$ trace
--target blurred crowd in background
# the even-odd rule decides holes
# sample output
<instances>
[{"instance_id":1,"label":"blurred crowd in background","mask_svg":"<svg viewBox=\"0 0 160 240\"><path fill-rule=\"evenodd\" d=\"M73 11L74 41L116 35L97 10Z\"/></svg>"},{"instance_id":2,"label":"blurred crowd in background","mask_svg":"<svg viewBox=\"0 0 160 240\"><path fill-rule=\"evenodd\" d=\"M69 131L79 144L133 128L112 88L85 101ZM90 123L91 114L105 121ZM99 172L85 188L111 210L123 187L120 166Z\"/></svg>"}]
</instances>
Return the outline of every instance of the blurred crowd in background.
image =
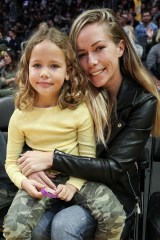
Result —
<instances>
[{"instance_id":1,"label":"blurred crowd in background","mask_svg":"<svg viewBox=\"0 0 160 240\"><path fill-rule=\"evenodd\" d=\"M105 7L113 9L120 23L124 28L140 58L144 64L152 74L158 88L160 88L160 69L158 70L160 63L160 0L113 0L109 1L105 0L47 0L32 1L32 0L25 1L19 0L1 0L0 3L0 97L8 95L15 89L15 83L14 83L18 60L25 45L26 41L34 29L38 27L40 23L47 22L49 27L54 26L61 29L63 31L68 34L71 25L75 17L87 9Z\"/></svg>"}]
</instances>

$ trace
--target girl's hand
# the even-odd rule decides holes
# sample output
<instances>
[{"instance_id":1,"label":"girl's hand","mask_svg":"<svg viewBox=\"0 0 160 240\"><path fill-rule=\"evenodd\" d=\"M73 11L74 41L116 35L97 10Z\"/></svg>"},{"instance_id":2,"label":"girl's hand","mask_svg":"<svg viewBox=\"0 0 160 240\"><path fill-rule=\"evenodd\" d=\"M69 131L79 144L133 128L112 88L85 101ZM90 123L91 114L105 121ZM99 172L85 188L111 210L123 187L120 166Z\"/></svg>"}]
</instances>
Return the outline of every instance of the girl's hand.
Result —
<instances>
[{"instance_id":1,"label":"girl's hand","mask_svg":"<svg viewBox=\"0 0 160 240\"><path fill-rule=\"evenodd\" d=\"M26 179L22 181L22 189L24 189L30 196L36 198L40 198L38 199L42 198L42 193L39 191L46 186L42 184L37 182L38 181Z\"/></svg>"},{"instance_id":2,"label":"girl's hand","mask_svg":"<svg viewBox=\"0 0 160 240\"><path fill-rule=\"evenodd\" d=\"M53 175L51 176L50 174L48 178L48 175L45 173L47 172L41 171L39 172L33 173L28 176L28 179L33 180L35 180L40 183L44 185L53 189L56 187L54 183L49 179L51 178L55 178L55 176Z\"/></svg>"},{"instance_id":3,"label":"girl's hand","mask_svg":"<svg viewBox=\"0 0 160 240\"><path fill-rule=\"evenodd\" d=\"M20 171L26 176L28 176L32 173L43 171L47 169L51 168L53 160L53 152L49 152L33 151L28 151L21 155L21 157L16 161L18 162Z\"/></svg>"},{"instance_id":4,"label":"girl's hand","mask_svg":"<svg viewBox=\"0 0 160 240\"><path fill-rule=\"evenodd\" d=\"M74 186L70 184L64 184L66 185L60 184L57 186L57 190L56 188L55 192L58 196L58 198L67 202L71 200L76 192L77 192L77 188Z\"/></svg>"}]
</instances>

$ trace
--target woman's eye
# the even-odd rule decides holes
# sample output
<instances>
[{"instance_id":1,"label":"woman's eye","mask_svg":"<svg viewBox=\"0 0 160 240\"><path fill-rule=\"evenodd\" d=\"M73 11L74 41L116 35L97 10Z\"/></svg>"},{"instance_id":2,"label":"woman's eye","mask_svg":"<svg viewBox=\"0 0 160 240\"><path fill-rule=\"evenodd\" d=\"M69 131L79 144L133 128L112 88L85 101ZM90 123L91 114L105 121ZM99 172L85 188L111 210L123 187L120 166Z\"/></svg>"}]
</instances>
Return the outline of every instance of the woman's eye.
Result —
<instances>
[{"instance_id":1,"label":"woman's eye","mask_svg":"<svg viewBox=\"0 0 160 240\"><path fill-rule=\"evenodd\" d=\"M96 49L96 51L99 51L105 48L105 46L98 46Z\"/></svg>"},{"instance_id":2,"label":"woman's eye","mask_svg":"<svg viewBox=\"0 0 160 240\"><path fill-rule=\"evenodd\" d=\"M78 59L81 59L85 57L87 55L85 53L81 53L79 54L78 55Z\"/></svg>"}]
</instances>

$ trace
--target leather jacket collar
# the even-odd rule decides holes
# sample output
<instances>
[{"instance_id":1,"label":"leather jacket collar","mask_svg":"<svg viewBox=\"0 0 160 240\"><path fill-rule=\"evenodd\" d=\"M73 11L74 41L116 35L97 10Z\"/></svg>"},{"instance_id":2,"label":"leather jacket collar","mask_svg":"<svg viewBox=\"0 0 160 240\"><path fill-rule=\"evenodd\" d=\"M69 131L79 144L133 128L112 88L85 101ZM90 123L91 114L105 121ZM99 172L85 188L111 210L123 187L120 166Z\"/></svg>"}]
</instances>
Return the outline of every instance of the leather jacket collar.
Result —
<instances>
[{"instance_id":1,"label":"leather jacket collar","mask_svg":"<svg viewBox=\"0 0 160 240\"><path fill-rule=\"evenodd\" d=\"M134 104L134 100L136 99L137 93L139 91L137 91L139 84L133 80L127 77L124 77L117 96L117 108L116 110L117 114L117 118L112 125L112 129L111 134L107 143L108 148L113 139L114 140L117 135L125 125L124 118L124 116L121 115L123 109L128 109L125 112L125 118L127 118L128 115ZM96 148L97 156L98 158L102 153L103 155L103 150L105 150L105 149L104 145L100 143L101 144L97 144L97 150ZM105 130L103 131L108 131L106 130Z\"/></svg>"},{"instance_id":2,"label":"leather jacket collar","mask_svg":"<svg viewBox=\"0 0 160 240\"><path fill-rule=\"evenodd\" d=\"M124 108L131 106L132 106L133 103L135 98L136 98L137 92L137 87L139 84L133 80L129 78L125 77L124 77L117 96L117 111L119 111Z\"/></svg>"}]
</instances>

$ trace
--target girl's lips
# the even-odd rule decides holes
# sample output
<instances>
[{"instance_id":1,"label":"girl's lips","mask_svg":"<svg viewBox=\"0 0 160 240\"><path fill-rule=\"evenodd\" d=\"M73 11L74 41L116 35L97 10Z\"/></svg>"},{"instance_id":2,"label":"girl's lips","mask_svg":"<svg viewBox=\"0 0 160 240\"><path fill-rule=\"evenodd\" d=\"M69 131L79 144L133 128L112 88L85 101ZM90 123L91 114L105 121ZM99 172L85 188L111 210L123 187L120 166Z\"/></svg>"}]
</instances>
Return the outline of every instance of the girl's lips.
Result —
<instances>
[{"instance_id":1,"label":"girl's lips","mask_svg":"<svg viewBox=\"0 0 160 240\"><path fill-rule=\"evenodd\" d=\"M53 85L53 84L46 82L38 82L38 86L39 85L44 88L47 88Z\"/></svg>"}]
</instances>

